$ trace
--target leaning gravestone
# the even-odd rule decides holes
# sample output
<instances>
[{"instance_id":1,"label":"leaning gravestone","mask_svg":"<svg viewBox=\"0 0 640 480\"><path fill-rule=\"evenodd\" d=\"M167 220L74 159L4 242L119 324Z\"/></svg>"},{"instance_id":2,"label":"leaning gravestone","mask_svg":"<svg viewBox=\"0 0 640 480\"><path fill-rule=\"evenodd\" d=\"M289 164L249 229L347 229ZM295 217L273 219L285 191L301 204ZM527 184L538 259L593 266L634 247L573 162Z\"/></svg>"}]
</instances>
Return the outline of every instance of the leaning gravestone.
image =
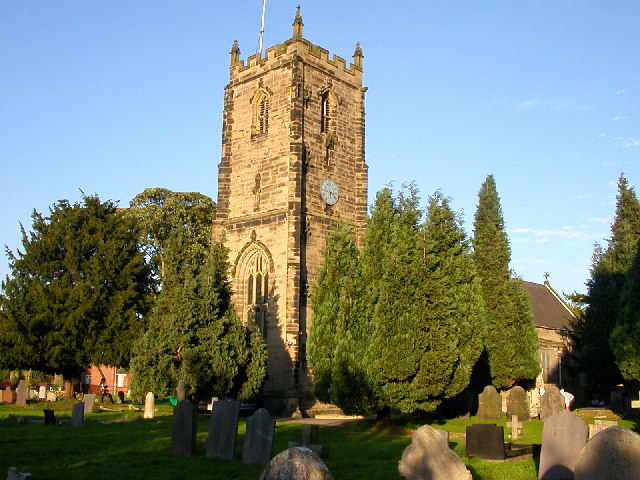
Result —
<instances>
[{"instance_id":1,"label":"leaning gravestone","mask_svg":"<svg viewBox=\"0 0 640 480\"><path fill-rule=\"evenodd\" d=\"M616 421L612 421L600 420L596 419L593 424L589 424L589 440L598 433L610 427L619 425Z\"/></svg>"},{"instance_id":2,"label":"leaning gravestone","mask_svg":"<svg viewBox=\"0 0 640 480\"><path fill-rule=\"evenodd\" d=\"M82 426L84 418L85 407L84 403L80 402L82 403L77 403L72 405L72 409L71 424L73 426Z\"/></svg>"},{"instance_id":3,"label":"leaning gravestone","mask_svg":"<svg viewBox=\"0 0 640 480\"><path fill-rule=\"evenodd\" d=\"M483 419L500 419L502 416L502 398L493 385L487 385L479 396L478 399L479 403L478 408L478 416Z\"/></svg>"},{"instance_id":4,"label":"leaning gravestone","mask_svg":"<svg viewBox=\"0 0 640 480\"><path fill-rule=\"evenodd\" d=\"M26 400L27 390L26 385L24 380L20 380L18 386L16 390L16 404L22 406L26 406Z\"/></svg>"},{"instance_id":5,"label":"leaning gravestone","mask_svg":"<svg viewBox=\"0 0 640 480\"><path fill-rule=\"evenodd\" d=\"M472 476L458 455L451 451L440 432L428 425L424 425L415 432L412 438L412 442L404 451L398 466L399 475L409 480L471 480Z\"/></svg>"},{"instance_id":6,"label":"leaning gravestone","mask_svg":"<svg viewBox=\"0 0 640 480\"><path fill-rule=\"evenodd\" d=\"M504 434L503 427L499 427L494 424L476 424L466 427L466 456L471 457L476 456L483 459L502 460L506 459L506 451L504 443Z\"/></svg>"},{"instance_id":7,"label":"leaning gravestone","mask_svg":"<svg viewBox=\"0 0 640 480\"><path fill-rule=\"evenodd\" d=\"M85 394L83 398L84 406L84 413L87 414L91 413L93 410L94 405L96 396L96 394Z\"/></svg>"},{"instance_id":8,"label":"leaning gravestone","mask_svg":"<svg viewBox=\"0 0 640 480\"><path fill-rule=\"evenodd\" d=\"M317 455L307 448L303 447L294 447L286 450L275 456L265 468L259 477L259 480L296 480L300 479L311 480L332 480L334 479L324 462Z\"/></svg>"},{"instance_id":9,"label":"leaning gravestone","mask_svg":"<svg viewBox=\"0 0 640 480\"><path fill-rule=\"evenodd\" d=\"M242 462L246 464L259 464L264 465L268 464L271 459L272 450L275 428L275 420L266 409L260 407L247 421L247 426L244 440Z\"/></svg>"},{"instance_id":10,"label":"leaning gravestone","mask_svg":"<svg viewBox=\"0 0 640 480\"><path fill-rule=\"evenodd\" d=\"M575 480L623 480L640 479L640 435L621 426L610 427L595 435L584 447L578 456L575 468Z\"/></svg>"},{"instance_id":11,"label":"leaning gravestone","mask_svg":"<svg viewBox=\"0 0 640 480\"><path fill-rule=\"evenodd\" d=\"M240 402L228 400L223 400L215 403L213 412L211 418L209 431L206 444L206 451L205 455L209 457L227 460L233 459L237 434L240 406Z\"/></svg>"},{"instance_id":12,"label":"leaning gravestone","mask_svg":"<svg viewBox=\"0 0 640 480\"><path fill-rule=\"evenodd\" d=\"M172 421L172 453L183 456L191 457L196 455L197 416L197 407L188 400L184 400L178 403L174 409Z\"/></svg>"},{"instance_id":13,"label":"leaning gravestone","mask_svg":"<svg viewBox=\"0 0 640 480\"><path fill-rule=\"evenodd\" d=\"M153 392L148 392L145 398L144 411L143 418L148 419L153 419L155 414L154 410L155 408L155 400Z\"/></svg>"},{"instance_id":14,"label":"leaning gravestone","mask_svg":"<svg viewBox=\"0 0 640 480\"><path fill-rule=\"evenodd\" d=\"M566 409L549 418L544 424L543 430L538 479L543 480L559 480L573 477L574 468L580 452L586 443L587 433L587 424L579 417Z\"/></svg>"},{"instance_id":15,"label":"leaning gravestone","mask_svg":"<svg viewBox=\"0 0 640 480\"><path fill-rule=\"evenodd\" d=\"M545 394L540 397L540 418L543 422L552 416L566 409L565 406L565 400L559 389L554 385L548 385L545 390Z\"/></svg>"},{"instance_id":16,"label":"leaning gravestone","mask_svg":"<svg viewBox=\"0 0 640 480\"><path fill-rule=\"evenodd\" d=\"M520 421L525 421L530 419L530 410L528 398L525 390L519 386L514 386L509 392L507 400L507 418L511 418L513 415L517 415Z\"/></svg>"}]
</instances>

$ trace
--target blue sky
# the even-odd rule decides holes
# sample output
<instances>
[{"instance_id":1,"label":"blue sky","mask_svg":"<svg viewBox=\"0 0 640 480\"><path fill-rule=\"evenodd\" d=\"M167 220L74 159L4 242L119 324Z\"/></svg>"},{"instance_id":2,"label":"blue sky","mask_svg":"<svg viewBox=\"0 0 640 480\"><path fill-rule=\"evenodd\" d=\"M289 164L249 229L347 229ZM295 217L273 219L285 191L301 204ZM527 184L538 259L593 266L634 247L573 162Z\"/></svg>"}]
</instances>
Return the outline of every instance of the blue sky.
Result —
<instances>
[{"instance_id":1,"label":"blue sky","mask_svg":"<svg viewBox=\"0 0 640 480\"><path fill-rule=\"evenodd\" d=\"M364 52L364 83L368 87L366 110L366 156L369 167L369 197L388 183L416 182L424 200L438 189L451 198L453 207L464 215L466 232L471 233L478 192L487 174L495 174L512 251L512 267L523 279L542 283L545 271L559 292L585 291L594 244L608 237L614 212L617 179L623 171L632 186L640 185L640 4L637 0L603 1L527 0L479 1L407 1L403 2L314 0L301 3L305 38L350 61L357 41ZM146 188L158 186L177 191L198 191L217 199L217 166L220 157L223 89L228 80L229 51L235 38L239 41L243 59L256 52L262 1L56 1L0 2L0 243L14 250L20 246L19 221L29 228L32 209L44 212L59 199L80 200L80 190L127 205L131 198ZM268 47L290 38L297 1L268 0L264 44ZM5 257L0 259L0 278L9 273Z\"/></svg>"}]
</instances>

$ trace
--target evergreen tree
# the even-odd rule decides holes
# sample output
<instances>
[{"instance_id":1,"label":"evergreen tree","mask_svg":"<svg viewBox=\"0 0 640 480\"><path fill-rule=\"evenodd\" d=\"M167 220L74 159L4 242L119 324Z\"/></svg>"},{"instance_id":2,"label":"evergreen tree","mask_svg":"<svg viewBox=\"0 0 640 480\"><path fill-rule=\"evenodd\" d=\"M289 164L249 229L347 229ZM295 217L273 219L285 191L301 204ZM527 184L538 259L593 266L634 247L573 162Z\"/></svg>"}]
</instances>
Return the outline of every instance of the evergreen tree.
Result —
<instances>
[{"instance_id":1,"label":"evergreen tree","mask_svg":"<svg viewBox=\"0 0 640 480\"><path fill-rule=\"evenodd\" d=\"M468 384L473 366L481 352L484 333L484 309L469 252L468 240L447 199L438 193L430 198L425 226L420 228L419 200L415 188L409 188L399 195L395 203L396 214L391 225L388 249L384 250L389 257L383 260L385 269L378 284L379 299L375 307L373 319L373 333L367 356L369 364L368 374L380 390L381 399L388 405L406 412L433 410L443 399L452 397L461 392Z\"/></svg>"},{"instance_id":2,"label":"evergreen tree","mask_svg":"<svg viewBox=\"0 0 640 480\"><path fill-rule=\"evenodd\" d=\"M6 368L33 369L77 378L80 371L92 363L128 366L133 339L144 329L143 316L146 312L153 282L137 242L138 233L133 224L111 201L103 202L96 196L83 196L83 202L72 204L65 199L52 206L47 218L34 210L32 231L28 235L23 228L22 251L7 251L10 261L11 275L2 284L3 293L0 297L0 363Z\"/></svg>"},{"instance_id":3,"label":"evergreen tree","mask_svg":"<svg viewBox=\"0 0 640 480\"><path fill-rule=\"evenodd\" d=\"M135 398L141 399L148 390L162 396L170 395L181 378L191 387L189 393L198 398L207 398L211 396L231 396L241 399L249 399L258 393L266 374L266 350L262 338L256 331L245 328L233 310L231 303L230 286L227 279L227 251L221 242L213 242L203 266L196 259L186 260L186 266L177 264L171 257L170 252L178 252L180 260L184 260L184 248L167 248L165 264L169 275L169 265L174 271L166 281L150 315L148 330L138 339L132 364L133 376L132 392ZM182 243L177 239L169 243Z\"/></svg>"},{"instance_id":4,"label":"evergreen tree","mask_svg":"<svg viewBox=\"0 0 640 480\"><path fill-rule=\"evenodd\" d=\"M512 277L509 265L511 254L494 177L488 175L479 192L479 201L474 221L474 236L473 241L474 259L482 287L482 293L487 310L487 334L485 345L493 385L499 388L507 388L519 380L535 378L539 372L538 340L534 325L532 308L522 280Z\"/></svg>"},{"instance_id":5,"label":"evergreen tree","mask_svg":"<svg viewBox=\"0 0 640 480\"><path fill-rule=\"evenodd\" d=\"M307 354L314 376L314 393L320 401L335 403L346 413L369 413L376 409L375 398L372 393L366 376L363 361L364 354L368 340L364 304L367 300L364 294L361 265L353 227L345 224L338 224L328 237L323 262L319 270L318 281L313 291L312 300L313 319L307 344Z\"/></svg>"},{"instance_id":6,"label":"evergreen tree","mask_svg":"<svg viewBox=\"0 0 640 480\"><path fill-rule=\"evenodd\" d=\"M621 175L619 179L615 218L611 228L612 232L605 251L597 244L592 263L591 277L587 283L587 304L583 332L580 345L582 362L585 369L596 381L604 385L614 385L620 382L622 378L609 344L609 340L619 313L621 296L626 277L634 261L640 236L640 205L633 188L629 186L625 177Z\"/></svg>"}]
</instances>

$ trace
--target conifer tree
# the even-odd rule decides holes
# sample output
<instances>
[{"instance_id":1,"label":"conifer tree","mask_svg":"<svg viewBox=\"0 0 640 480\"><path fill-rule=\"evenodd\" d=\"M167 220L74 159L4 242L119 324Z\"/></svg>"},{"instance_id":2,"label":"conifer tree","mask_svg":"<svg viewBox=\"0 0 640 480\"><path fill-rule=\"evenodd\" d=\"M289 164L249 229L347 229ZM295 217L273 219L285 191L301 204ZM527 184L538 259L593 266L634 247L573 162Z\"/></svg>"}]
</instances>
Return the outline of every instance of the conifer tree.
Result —
<instances>
[{"instance_id":1,"label":"conifer tree","mask_svg":"<svg viewBox=\"0 0 640 480\"><path fill-rule=\"evenodd\" d=\"M487 334L485 345L493 385L498 388L507 388L519 380L535 378L539 372L538 342L533 319L533 314L528 295L521 280L512 277L509 265L511 254L498 195L493 175L488 175L479 192L479 201L474 221L473 255L482 287L482 293L487 310Z\"/></svg>"},{"instance_id":2,"label":"conifer tree","mask_svg":"<svg viewBox=\"0 0 640 480\"><path fill-rule=\"evenodd\" d=\"M83 202L72 204L64 199L51 207L47 217L34 210L32 231L28 234L23 228L23 251L7 251L10 261L11 275L1 284L4 292L0 297L0 362L5 368L34 369L49 373L60 373L68 377L78 378L80 371L93 363L128 366L133 339L144 329L144 315L148 309L153 282L137 242L138 233L133 224L111 201L102 202L95 196L83 196Z\"/></svg>"},{"instance_id":3,"label":"conifer tree","mask_svg":"<svg viewBox=\"0 0 640 480\"><path fill-rule=\"evenodd\" d=\"M587 305L580 347L583 366L596 381L604 385L614 385L620 382L621 375L610 346L609 342L621 305L621 296L627 275L637 254L640 237L640 205L633 188L629 186L625 177L622 174L619 178L615 218L611 228L612 233L605 251L597 244L592 263L591 277L587 283ZM619 334L612 342L619 341L623 339Z\"/></svg>"}]
</instances>

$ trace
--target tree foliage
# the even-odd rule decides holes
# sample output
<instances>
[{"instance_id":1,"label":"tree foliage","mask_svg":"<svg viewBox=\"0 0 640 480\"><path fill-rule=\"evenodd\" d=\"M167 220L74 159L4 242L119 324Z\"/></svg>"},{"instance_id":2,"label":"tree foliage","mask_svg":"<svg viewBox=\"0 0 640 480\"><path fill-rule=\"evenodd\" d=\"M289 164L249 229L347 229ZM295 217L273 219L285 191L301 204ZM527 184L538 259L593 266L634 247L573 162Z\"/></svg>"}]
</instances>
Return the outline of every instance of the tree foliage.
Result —
<instances>
[{"instance_id":1,"label":"tree foliage","mask_svg":"<svg viewBox=\"0 0 640 480\"><path fill-rule=\"evenodd\" d=\"M534 324L533 312L527 292L521 280L513 277L509 265L511 254L494 177L488 175L479 192L479 201L474 220L474 236L473 240L474 258L482 289L482 293L487 310L487 333L485 345L493 385L499 388L509 387L519 380L535 378L539 372L538 340Z\"/></svg>"},{"instance_id":2,"label":"tree foliage","mask_svg":"<svg viewBox=\"0 0 640 480\"><path fill-rule=\"evenodd\" d=\"M596 381L604 385L617 384L622 378L609 342L613 330L620 311L621 297L627 275L632 266L637 253L640 236L640 205L633 188L629 186L625 177L621 175L619 179L615 218L611 228L612 236L608 239L606 250L596 245L592 263L591 277L587 283L587 306L585 314L584 326L580 346L583 366ZM620 330L612 341L613 349L617 348L614 344L623 340L622 333L626 328ZM626 356L622 352L627 344L623 342L620 346L621 359ZM629 318L625 313L624 324Z\"/></svg>"},{"instance_id":3,"label":"tree foliage","mask_svg":"<svg viewBox=\"0 0 640 480\"><path fill-rule=\"evenodd\" d=\"M22 249L15 254L7 249L11 272L2 285L3 293L0 297L0 347L3 353L0 362L7 368L33 369L76 377L82 369L93 363L125 366L129 364L132 341L144 328L143 316L149 308L149 297L153 283L137 242L138 233L133 224L111 201L102 202L95 196L83 196L83 202L72 204L64 199L52 206L47 217L34 210L32 230L28 235L23 227Z\"/></svg>"}]
</instances>

